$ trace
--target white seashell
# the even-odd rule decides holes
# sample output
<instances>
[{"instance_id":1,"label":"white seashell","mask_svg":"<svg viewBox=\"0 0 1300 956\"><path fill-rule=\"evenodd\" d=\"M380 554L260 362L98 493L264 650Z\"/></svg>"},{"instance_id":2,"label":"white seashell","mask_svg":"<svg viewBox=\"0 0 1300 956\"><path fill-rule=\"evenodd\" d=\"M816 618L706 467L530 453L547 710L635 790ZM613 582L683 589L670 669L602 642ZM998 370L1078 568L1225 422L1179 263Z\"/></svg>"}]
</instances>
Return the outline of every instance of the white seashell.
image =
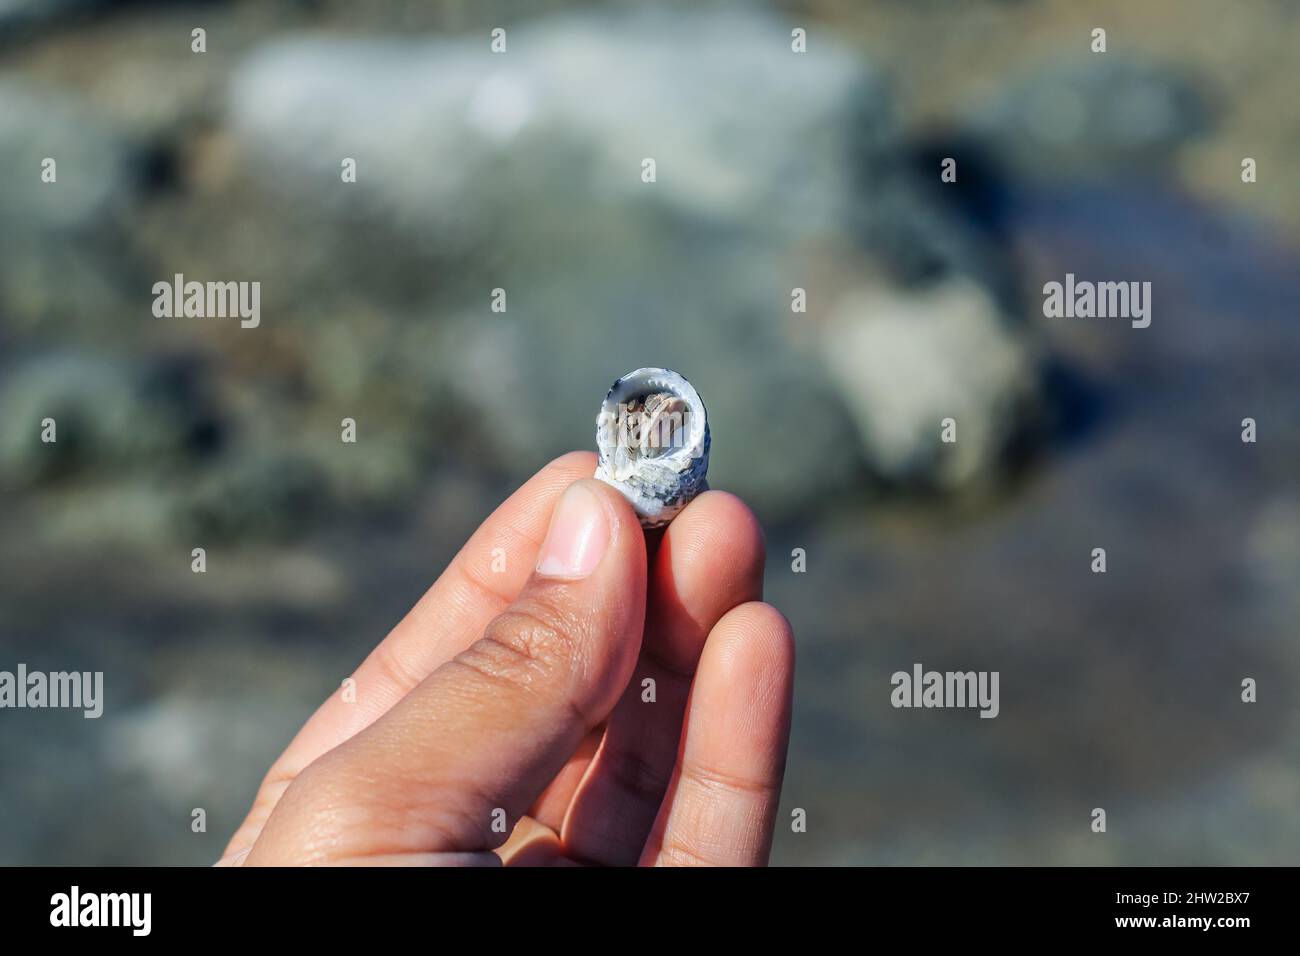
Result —
<instances>
[{"instance_id":1,"label":"white seashell","mask_svg":"<svg viewBox=\"0 0 1300 956\"><path fill-rule=\"evenodd\" d=\"M710 439L705 407L693 386L682 375L665 368L640 368L621 377L613 383L598 414L596 434L599 462L594 476L618 489L632 504L644 528L656 528L665 525L697 495L708 488L706 480Z\"/></svg>"}]
</instances>

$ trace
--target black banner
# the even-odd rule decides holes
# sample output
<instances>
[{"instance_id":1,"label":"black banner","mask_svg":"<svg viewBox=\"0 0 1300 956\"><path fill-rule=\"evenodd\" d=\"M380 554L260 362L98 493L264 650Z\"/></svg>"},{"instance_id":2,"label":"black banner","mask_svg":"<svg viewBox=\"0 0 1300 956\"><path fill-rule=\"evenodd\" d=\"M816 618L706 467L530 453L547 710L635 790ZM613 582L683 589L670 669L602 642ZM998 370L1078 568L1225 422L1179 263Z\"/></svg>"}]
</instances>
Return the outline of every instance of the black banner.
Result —
<instances>
[{"instance_id":1,"label":"black banner","mask_svg":"<svg viewBox=\"0 0 1300 956\"><path fill-rule=\"evenodd\" d=\"M619 939L641 936L648 942L690 927L691 938L719 935L731 941L789 933L870 935L923 932L927 942L951 937L989 941L1108 937L1177 944L1206 938L1230 946L1244 934L1281 930L1294 889L1294 872L1278 869L946 869L601 870L568 868L555 870L409 870L45 869L0 871L4 889L1 910L6 940L78 935L80 939L195 941L207 943L373 941L394 932L419 934L435 946L439 932L453 933L446 942L465 946L464 932L482 932L489 941L521 933L541 936L606 928Z\"/></svg>"}]
</instances>

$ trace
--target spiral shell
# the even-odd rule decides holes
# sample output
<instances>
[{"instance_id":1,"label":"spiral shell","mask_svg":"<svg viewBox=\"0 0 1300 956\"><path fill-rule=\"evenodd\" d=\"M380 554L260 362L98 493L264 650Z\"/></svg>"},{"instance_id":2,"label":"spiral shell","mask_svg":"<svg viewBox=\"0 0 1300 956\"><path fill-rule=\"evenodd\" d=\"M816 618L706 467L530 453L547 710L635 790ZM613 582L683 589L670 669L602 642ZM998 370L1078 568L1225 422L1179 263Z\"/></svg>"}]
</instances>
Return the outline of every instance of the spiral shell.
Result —
<instances>
[{"instance_id":1,"label":"spiral shell","mask_svg":"<svg viewBox=\"0 0 1300 956\"><path fill-rule=\"evenodd\" d=\"M600 460L594 476L616 488L631 502L644 528L656 528L665 525L698 494L708 488L706 478L710 441L706 410L695 388L680 374L665 368L640 368L615 380L603 402L597 419L596 440Z\"/></svg>"}]
</instances>

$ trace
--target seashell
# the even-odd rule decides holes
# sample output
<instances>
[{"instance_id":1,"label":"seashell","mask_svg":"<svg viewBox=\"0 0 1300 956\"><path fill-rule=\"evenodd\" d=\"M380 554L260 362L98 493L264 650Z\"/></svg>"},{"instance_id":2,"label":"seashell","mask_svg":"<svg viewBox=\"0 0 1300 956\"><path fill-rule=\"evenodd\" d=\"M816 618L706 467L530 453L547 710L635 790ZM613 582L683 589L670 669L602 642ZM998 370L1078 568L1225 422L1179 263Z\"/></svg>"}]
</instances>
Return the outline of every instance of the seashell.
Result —
<instances>
[{"instance_id":1,"label":"seashell","mask_svg":"<svg viewBox=\"0 0 1300 956\"><path fill-rule=\"evenodd\" d=\"M597 419L596 440L600 459L594 476L616 488L632 503L644 529L656 528L665 525L697 495L708 488L706 480L710 440L706 409L694 387L680 374L665 368L640 368L615 380L604 400Z\"/></svg>"}]
</instances>

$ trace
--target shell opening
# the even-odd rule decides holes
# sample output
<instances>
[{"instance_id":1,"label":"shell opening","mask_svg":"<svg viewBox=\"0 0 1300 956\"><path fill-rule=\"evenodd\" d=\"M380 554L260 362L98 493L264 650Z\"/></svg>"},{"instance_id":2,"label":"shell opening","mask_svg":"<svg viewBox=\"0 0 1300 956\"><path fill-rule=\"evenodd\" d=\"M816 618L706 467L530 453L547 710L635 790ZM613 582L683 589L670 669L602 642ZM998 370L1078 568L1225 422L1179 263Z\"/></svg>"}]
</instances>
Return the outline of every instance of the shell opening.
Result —
<instances>
[{"instance_id":1,"label":"shell opening","mask_svg":"<svg viewBox=\"0 0 1300 956\"><path fill-rule=\"evenodd\" d=\"M669 392L655 392L648 395L634 397L621 406L620 444L626 448L629 461L659 458L685 446L688 439L689 407L684 399Z\"/></svg>"}]
</instances>

